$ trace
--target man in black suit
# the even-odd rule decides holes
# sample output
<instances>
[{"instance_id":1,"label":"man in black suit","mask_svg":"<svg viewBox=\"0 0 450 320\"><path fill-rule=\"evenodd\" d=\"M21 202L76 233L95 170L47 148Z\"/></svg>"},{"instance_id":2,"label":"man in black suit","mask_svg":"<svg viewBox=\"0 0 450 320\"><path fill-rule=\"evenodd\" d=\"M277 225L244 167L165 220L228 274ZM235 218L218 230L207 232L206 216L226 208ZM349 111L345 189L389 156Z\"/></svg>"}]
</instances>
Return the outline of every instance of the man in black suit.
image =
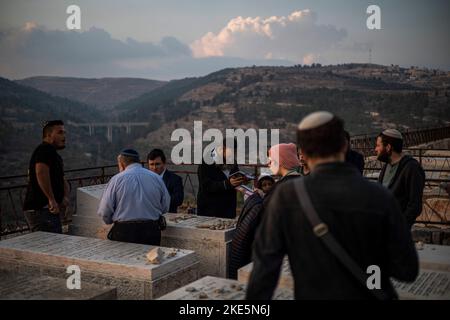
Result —
<instances>
[{"instance_id":1,"label":"man in black suit","mask_svg":"<svg viewBox=\"0 0 450 320\"><path fill-rule=\"evenodd\" d=\"M226 139L224 139L223 145L215 150L214 163L210 164L203 162L198 168L198 172L199 188L197 198L197 215L202 216L209 216L233 219L236 217L237 196L235 187L247 182L246 178L239 176L229 176L240 170L236 163L236 159L233 161L227 161L227 153L231 151L229 147L227 150ZM234 155L236 158L236 143L233 139L230 143L234 149ZM219 161L221 157L223 161Z\"/></svg>"},{"instance_id":2,"label":"man in black suit","mask_svg":"<svg viewBox=\"0 0 450 320\"><path fill-rule=\"evenodd\" d=\"M350 135L348 131L344 131L345 137L347 141L347 145L348 147L345 156L345 162L353 164L358 170L361 174L362 175L363 175L364 167L365 163L363 155L351 149L350 139Z\"/></svg>"},{"instance_id":3,"label":"man in black suit","mask_svg":"<svg viewBox=\"0 0 450 320\"><path fill-rule=\"evenodd\" d=\"M169 213L176 213L178 207L183 203L184 195L184 190L182 180L182 178L176 174L170 171L166 167L166 159L165 155L163 151L159 149L154 149L147 155L147 160L149 169L155 173L161 176L168 191L171 199L170 204Z\"/></svg>"}]
</instances>

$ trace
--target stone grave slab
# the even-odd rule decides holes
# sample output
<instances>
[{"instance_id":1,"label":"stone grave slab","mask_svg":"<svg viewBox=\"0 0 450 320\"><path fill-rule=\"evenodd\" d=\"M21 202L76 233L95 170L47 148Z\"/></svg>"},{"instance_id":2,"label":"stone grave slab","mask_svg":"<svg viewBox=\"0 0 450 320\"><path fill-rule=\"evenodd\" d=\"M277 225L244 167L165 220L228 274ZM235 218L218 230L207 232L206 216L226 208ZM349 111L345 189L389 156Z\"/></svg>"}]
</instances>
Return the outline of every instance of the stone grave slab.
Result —
<instances>
[{"instance_id":1,"label":"stone grave slab","mask_svg":"<svg viewBox=\"0 0 450 320\"><path fill-rule=\"evenodd\" d=\"M421 269L417 279L412 283L403 283L395 281L392 281L395 288L401 300L450 300L450 273L426 269Z\"/></svg>"},{"instance_id":2,"label":"stone grave slab","mask_svg":"<svg viewBox=\"0 0 450 320\"><path fill-rule=\"evenodd\" d=\"M281 288L285 288L289 289L294 290L294 282L289 265L289 261L287 256L285 256L281 269L278 285L277 287ZM253 262L243 267L238 270L238 281L242 283L248 283L253 267Z\"/></svg>"},{"instance_id":3,"label":"stone grave slab","mask_svg":"<svg viewBox=\"0 0 450 320\"><path fill-rule=\"evenodd\" d=\"M450 246L440 245L425 244L422 246L416 246L419 258L420 268L425 269L433 269L431 270L450 272Z\"/></svg>"},{"instance_id":4,"label":"stone grave slab","mask_svg":"<svg viewBox=\"0 0 450 320\"><path fill-rule=\"evenodd\" d=\"M236 280L207 276L174 291L159 298L161 300L245 300L246 285L241 283ZM274 294L274 300L293 300L293 291L285 288L278 288Z\"/></svg>"},{"instance_id":5,"label":"stone grave slab","mask_svg":"<svg viewBox=\"0 0 450 320\"><path fill-rule=\"evenodd\" d=\"M3 270L10 270L20 274L29 273L62 278L67 278L66 270L69 265L78 265L81 270L81 280L100 285L117 287L118 299L153 299L193 281L198 279L198 259L195 253L191 251L160 247L164 254L161 264L152 264L147 260L146 255L154 246L120 242L66 235L41 232L35 232L9 239L0 241L0 264Z\"/></svg>"},{"instance_id":6,"label":"stone grave slab","mask_svg":"<svg viewBox=\"0 0 450 320\"><path fill-rule=\"evenodd\" d=\"M82 213L86 213L92 211L97 211L98 205L97 200L100 200L105 189L108 184L101 184L99 185L94 185L83 187L77 188L77 212L78 210Z\"/></svg>"},{"instance_id":7,"label":"stone grave slab","mask_svg":"<svg viewBox=\"0 0 450 320\"><path fill-rule=\"evenodd\" d=\"M412 283L404 283L393 280L392 282L401 300L450 300L450 273L426 269L421 269L417 279ZM286 288L294 291L294 285L293 278L290 271L289 265L286 265L287 259L285 259L277 288ZM247 284L253 267L253 263L251 263L238 270L238 280L240 283Z\"/></svg>"},{"instance_id":8,"label":"stone grave slab","mask_svg":"<svg viewBox=\"0 0 450 320\"><path fill-rule=\"evenodd\" d=\"M234 225L234 220L183 214L179 213L166 213L167 229L161 233L161 246L192 250L196 252L200 260L199 270L200 276L209 275L223 277L227 277L229 256L231 249L231 242L235 229ZM102 239L106 239L111 226L107 226L97 214L98 207L104 188L105 190L106 184L77 188L77 213L72 218L72 224L70 228L70 234L75 235ZM214 225L219 226L215 229L212 229Z\"/></svg>"},{"instance_id":9,"label":"stone grave slab","mask_svg":"<svg viewBox=\"0 0 450 320\"><path fill-rule=\"evenodd\" d=\"M449 285L450 265L450 247L446 246L425 244L422 248L417 250L419 257L420 273L416 280L412 283L404 283L393 281L394 286L397 288L400 299L449 299ZM286 288L294 290L294 283L287 257L285 257L279 279L278 288ZM248 283L253 267L253 262L238 270L238 281L242 283Z\"/></svg>"},{"instance_id":10,"label":"stone grave slab","mask_svg":"<svg viewBox=\"0 0 450 320\"><path fill-rule=\"evenodd\" d=\"M66 280L58 278L46 276L18 275L8 271L0 270L0 300L114 300L118 297L116 288L104 286L83 282L80 289L68 289Z\"/></svg>"},{"instance_id":11,"label":"stone grave slab","mask_svg":"<svg viewBox=\"0 0 450 320\"><path fill-rule=\"evenodd\" d=\"M77 188L77 208L76 213L72 217L72 223L70 226L70 233L74 235L90 237L102 239L107 239L107 235L112 225L106 225L101 218L97 214L98 206L107 184L103 184L99 185L95 185Z\"/></svg>"},{"instance_id":12,"label":"stone grave slab","mask_svg":"<svg viewBox=\"0 0 450 320\"><path fill-rule=\"evenodd\" d=\"M161 245L170 247L181 248L195 251L199 257L200 261L199 270L201 276L209 275L221 277L227 277L232 238L235 230L235 221L231 219L223 219L219 218L173 213L166 213L167 228L162 232Z\"/></svg>"}]
</instances>

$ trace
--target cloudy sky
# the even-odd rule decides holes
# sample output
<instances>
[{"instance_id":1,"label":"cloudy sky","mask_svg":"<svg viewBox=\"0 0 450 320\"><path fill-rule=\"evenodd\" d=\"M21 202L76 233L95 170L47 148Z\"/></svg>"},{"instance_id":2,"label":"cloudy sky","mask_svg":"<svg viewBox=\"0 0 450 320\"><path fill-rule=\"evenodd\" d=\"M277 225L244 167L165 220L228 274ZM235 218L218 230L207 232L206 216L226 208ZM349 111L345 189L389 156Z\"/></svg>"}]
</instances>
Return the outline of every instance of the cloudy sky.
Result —
<instances>
[{"instance_id":1,"label":"cloudy sky","mask_svg":"<svg viewBox=\"0 0 450 320\"><path fill-rule=\"evenodd\" d=\"M372 62L386 65L395 64L408 67L412 65L450 70L450 0L419 1L415 0L366 1L362 0L337 1L333 0L230 0L224 1L208 0L129 0L125 1L101 0L92 1L84 0L0 0L0 76L15 79L39 75L90 77L139 77L165 80L206 74L227 67L258 65L283 65L320 63L331 64L354 62L369 62L369 48L372 52ZM81 7L81 31L69 31L66 27L66 9L71 3ZM366 26L367 8L372 3L381 8L381 30L369 30Z\"/></svg>"}]
</instances>

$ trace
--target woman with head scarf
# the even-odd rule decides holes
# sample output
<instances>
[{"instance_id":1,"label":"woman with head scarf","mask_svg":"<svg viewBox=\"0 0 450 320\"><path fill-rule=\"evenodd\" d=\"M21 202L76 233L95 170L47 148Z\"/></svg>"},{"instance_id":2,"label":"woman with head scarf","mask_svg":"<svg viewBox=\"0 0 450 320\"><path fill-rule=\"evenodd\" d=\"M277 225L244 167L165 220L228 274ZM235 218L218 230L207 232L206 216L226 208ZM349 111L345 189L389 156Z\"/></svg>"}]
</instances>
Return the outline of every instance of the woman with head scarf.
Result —
<instances>
[{"instance_id":1,"label":"woman with head scarf","mask_svg":"<svg viewBox=\"0 0 450 320\"><path fill-rule=\"evenodd\" d=\"M262 211L263 197L268 193L275 183L275 181L271 175L262 174L257 181L255 190L252 195L248 197L245 201L237 222L236 227L231 245L231 251L229 267L229 278L236 279L238 269L251 262L252 245L257 227L260 221L260 216Z\"/></svg>"},{"instance_id":2,"label":"woman with head scarf","mask_svg":"<svg viewBox=\"0 0 450 320\"><path fill-rule=\"evenodd\" d=\"M298 156L296 144L288 143L290 144L280 144L272 146L269 150L269 167L272 174L282 177L276 183L270 175L263 175L258 179L256 192L245 201L242 211L237 224L232 243L229 273L229 278L236 278L238 269L251 262L252 246L257 228L261 220L267 202L276 186L283 183L288 180L300 177L299 171L300 163ZM267 182L270 188L264 186Z\"/></svg>"},{"instance_id":3,"label":"woman with head scarf","mask_svg":"<svg viewBox=\"0 0 450 320\"><path fill-rule=\"evenodd\" d=\"M296 178L301 177L300 170L301 164L300 162L296 145L292 143L284 143L272 146L269 151L269 167L272 174L281 177L276 183L269 193L266 196L264 200L264 205L268 202L273 191L277 186L289 180Z\"/></svg>"}]
</instances>

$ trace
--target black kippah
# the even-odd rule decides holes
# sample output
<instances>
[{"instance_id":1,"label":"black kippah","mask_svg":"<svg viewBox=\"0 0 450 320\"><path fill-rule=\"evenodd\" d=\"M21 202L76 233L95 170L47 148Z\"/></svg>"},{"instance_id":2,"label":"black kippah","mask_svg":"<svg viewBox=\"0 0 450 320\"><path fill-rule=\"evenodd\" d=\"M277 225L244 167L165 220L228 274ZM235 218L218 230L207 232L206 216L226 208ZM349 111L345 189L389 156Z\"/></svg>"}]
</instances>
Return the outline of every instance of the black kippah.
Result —
<instances>
[{"instance_id":1,"label":"black kippah","mask_svg":"<svg viewBox=\"0 0 450 320\"><path fill-rule=\"evenodd\" d=\"M121 155L137 159L138 161L139 159L139 154L136 150L132 149L125 149L121 151L120 154Z\"/></svg>"}]
</instances>

